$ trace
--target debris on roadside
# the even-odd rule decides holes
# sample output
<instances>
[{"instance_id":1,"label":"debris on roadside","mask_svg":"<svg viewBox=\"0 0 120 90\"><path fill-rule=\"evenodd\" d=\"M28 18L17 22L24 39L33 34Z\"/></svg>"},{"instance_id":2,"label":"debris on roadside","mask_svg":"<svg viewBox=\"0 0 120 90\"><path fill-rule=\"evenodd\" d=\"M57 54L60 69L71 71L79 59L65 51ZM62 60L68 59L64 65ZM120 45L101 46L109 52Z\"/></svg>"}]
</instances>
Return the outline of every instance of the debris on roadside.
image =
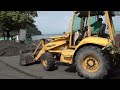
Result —
<instances>
[{"instance_id":1,"label":"debris on roadside","mask_svg":"<svg viewBox=\"0 0 120 90\"><path fill-rule=\"evenodd\" d=\"M22 50L27 50L31 49L29 50L35 49L37 42L35 44L35 40L32 44L28 44L28 45L17 42L13 41L0 41L0 56L14 56L19 55L19 51Z\"/></svg>"}]
</instances>

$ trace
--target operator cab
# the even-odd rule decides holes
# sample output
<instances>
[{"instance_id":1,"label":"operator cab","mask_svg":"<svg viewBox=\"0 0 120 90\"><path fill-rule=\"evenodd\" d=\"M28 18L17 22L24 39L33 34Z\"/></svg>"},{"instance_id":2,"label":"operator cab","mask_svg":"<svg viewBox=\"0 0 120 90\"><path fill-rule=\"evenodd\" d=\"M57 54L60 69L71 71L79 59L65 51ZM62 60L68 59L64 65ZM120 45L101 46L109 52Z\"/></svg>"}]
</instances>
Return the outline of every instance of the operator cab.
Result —
<instances>
[{"instance_id":1,"label":"operator cab","mask_svg":"<svg viewBox=\"0 0 120 90\"><path fill-rule=\"evenodd\" d=\"M76 14L74 18L73 26L72 31L72 45L76 45L77 41L78 38L82 40L82 39L84 35L83 36L84 33L83 28L84 30L84 26L85 18L83 16L82 18L78 16L80 14Z\"/></svg>"},{"instance_id":2,"label":"operator cab","mask_svg":"<svg viewBox=\"0 0 120 90\"><path fill-rule=\"evenodd\" d=\"M84 11L83 10L80 14L79 12L75 14L73 22L72 31L72 46L76 46L82 39L84 39L85 32L89 31L88 30L88 12ZM102 15L100 12L101 15L95 13L95 11L93 14L93 12L89 15L91 15L90 18L90 25L95 24L96 24L97 21L102 20L101 16ZM96 34L92 34L91 32L91 36L104 37L105 33L106 25L105 23L102 23L99 29L99 32ZM90 29L91 28L92 31L95 27L92 27L91 25Z\"/></svg>"}]
</instances>

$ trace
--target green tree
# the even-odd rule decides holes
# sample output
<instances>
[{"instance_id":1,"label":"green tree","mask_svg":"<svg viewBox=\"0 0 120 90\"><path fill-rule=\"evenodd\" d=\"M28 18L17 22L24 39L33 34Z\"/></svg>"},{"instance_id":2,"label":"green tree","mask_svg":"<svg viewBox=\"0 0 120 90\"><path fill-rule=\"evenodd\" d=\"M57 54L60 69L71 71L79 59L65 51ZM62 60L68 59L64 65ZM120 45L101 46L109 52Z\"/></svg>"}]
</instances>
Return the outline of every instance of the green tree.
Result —
<instances>
[{"instance_id":1,"label":"green tree","mask_svg":"<svg viewBox=\"0 0 120 90\"><path fill-rule=\"evenodd\" d=\"M32 26L27 26L26 31L27 29L27 33L31 33L33 35L41 35L42 34L40 30L38 30L38 28L34 25Z\"/></svg>"},{"instance_id":2,"label":"green tree","mask_svg":"<svg viewBox=\"0 0 120 90\"><path fill-rule=\"evenodd\" d=\"M24 29L28 27L26 26L34 26L34 22L35 22L33 18L36 17L37 17L37 11L0 11L0 30L7 32L7 36L9 40L10 35L10 31L16 30L15 31L17 30L18 32L20 29Z\"/></svg>"}]
</instances>

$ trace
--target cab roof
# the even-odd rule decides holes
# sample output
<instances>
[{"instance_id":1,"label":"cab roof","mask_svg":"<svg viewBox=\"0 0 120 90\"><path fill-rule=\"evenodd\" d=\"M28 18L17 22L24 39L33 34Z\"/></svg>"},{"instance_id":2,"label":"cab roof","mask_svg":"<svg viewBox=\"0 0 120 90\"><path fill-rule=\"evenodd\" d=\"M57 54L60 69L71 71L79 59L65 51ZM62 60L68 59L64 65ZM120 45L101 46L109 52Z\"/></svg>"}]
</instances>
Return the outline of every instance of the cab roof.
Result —
<instances>
[{"instance_id":1,"label":"cab roof","mask_svg":"<svg viewBox=\"0 0 120 90\"><path fill-rule=\"evenodd\" d=\"M77 16L82 17L88 17L88 13L89 11L75 11L73 12L80 15ZM104 15L104 11L90 11L90 17L91 16L102 15L103 16ZM120 11L109 11L109 14L112 16L120 16Z\"/></svg>"}]
</instances>

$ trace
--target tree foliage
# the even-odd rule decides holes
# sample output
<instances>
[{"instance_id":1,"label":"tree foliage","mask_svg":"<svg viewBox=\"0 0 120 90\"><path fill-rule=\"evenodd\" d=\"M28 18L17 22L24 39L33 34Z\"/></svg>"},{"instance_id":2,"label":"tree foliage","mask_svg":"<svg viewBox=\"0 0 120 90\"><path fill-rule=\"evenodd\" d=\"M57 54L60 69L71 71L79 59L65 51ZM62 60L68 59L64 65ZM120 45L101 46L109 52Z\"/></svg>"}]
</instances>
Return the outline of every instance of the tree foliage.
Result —
<instances>
[{"instance_id":1,"label":"tree foliage","mask_svg":"<svg viewBox=\"0 0 120 90\"><path fill-rule=\"evenodd\" d=\"M34 25L32 26L27 26L26 31L27 29L27 33L31 33L33 35L41 35L42 34L40 30L38 30L38 28Z\"/></svg>"},{"instance_id":2,"label":"tree foliage","mask_svg":"<svg viewBox=\"0 0 120 90\"><path fill-rule=\"evenodd\" d=\"M0 11L0 30L11 30L9 31L16 30L24 29L28 26L34 26L34 19L33 18L37 16L37 11Z\"/></svg>"}]
</instances>

